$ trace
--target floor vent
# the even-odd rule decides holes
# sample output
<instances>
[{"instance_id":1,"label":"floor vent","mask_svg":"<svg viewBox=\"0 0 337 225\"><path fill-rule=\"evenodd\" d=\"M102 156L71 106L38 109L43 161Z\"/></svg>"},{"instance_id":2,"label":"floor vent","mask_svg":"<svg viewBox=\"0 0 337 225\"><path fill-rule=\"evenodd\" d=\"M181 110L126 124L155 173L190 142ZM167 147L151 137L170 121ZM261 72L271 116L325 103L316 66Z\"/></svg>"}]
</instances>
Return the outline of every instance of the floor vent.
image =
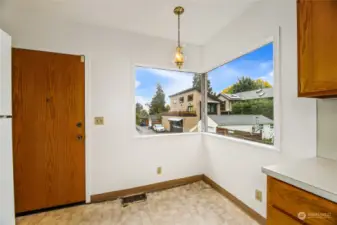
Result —
<instances>
[{"instance_id":1,"label":"floor vent","mask_svg":"<svg viewBox=\"0 0 337 225\"><path fill-rule=\"evenodd\" d=\"M122 200L121 202L123 207L125 207L132 203L136 203L146 201L147 199L147 197L145 193L143 194L135 195L122 198L121 200Z\"/></svg>"}]
</instances>

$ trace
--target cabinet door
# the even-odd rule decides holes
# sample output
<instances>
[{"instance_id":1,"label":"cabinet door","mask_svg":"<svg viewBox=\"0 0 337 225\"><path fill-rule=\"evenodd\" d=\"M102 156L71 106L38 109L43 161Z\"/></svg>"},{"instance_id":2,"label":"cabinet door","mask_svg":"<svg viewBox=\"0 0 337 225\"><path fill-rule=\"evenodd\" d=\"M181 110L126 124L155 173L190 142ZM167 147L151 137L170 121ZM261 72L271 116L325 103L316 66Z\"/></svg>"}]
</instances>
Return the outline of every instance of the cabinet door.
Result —
<instances>
[{"instance_id":1,"label":"cabinet door","mask_svg":"<svg viewBox=\"0 0 337 225\"><path fill-rule=\"evenodd\" d=\"M0 30L0 115L11 115L12 113L12 94L11 89L12 91L11 72L11 37L7 34Z\"/></svg>"},{"instance_id":2,"label":"cabinet door","mask_svg":"<svg viewBox=\"0 0 337 225\"><path fill-rule=\"evenodd\" d=\"M299 96L320 97L337 96L337 12L337 0L326 0L322 1L314 0L298 0L297 4L298 18L298 74L299 78L298 82Z\"/></svg>"},{"instance_id":3,"label":"cabinet door","mask_svg":"<svg viewBox=\"0 0 337 225\"><path fill-rule=\"evenodd\" d=\"M330 201L298 188L268 176L267 179L267 198L268 206L273 206L281 211L286 213L293 218L298 218L299 213L305 213L306 216L303 219L303 223L311 225L337 225L337 207L336 203Z\"/></svg>"}]
</instances>

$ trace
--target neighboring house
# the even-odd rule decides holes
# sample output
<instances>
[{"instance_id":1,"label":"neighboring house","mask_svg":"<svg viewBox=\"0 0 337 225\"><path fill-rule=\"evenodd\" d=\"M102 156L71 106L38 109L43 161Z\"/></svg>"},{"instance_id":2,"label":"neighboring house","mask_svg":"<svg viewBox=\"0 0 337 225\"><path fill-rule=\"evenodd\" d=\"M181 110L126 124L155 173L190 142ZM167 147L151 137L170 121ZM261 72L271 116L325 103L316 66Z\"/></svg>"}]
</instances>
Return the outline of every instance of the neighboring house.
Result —
<instances>
[{"instance_id":1,"label":"neighboring house","mask_svg":"<svg viewBox=\"0 0 337 225\"><path fill-rule=\"evenodd\" d=\"M220 93L218 96L218 98L221 102L220 106L220 110L222 115L226 114L230 114L232 111L232 104L236 101L242 100L237 95L233 94L226 94Z\"/></svg>"},{"instance_id":2,"label":"neighboring house","mask_svg":"<svg viewBox=\"0 0 337 225\"><path fill-rule=\"evenodd\" d=\"M264 99L268 98L272 99L273 97L273 88L262 88L264 89L260 89L251 91L241 92L234 94L226 94L222 93L218 94L218 98L221 102L220 108L221 112L222 115L226 114L230 114L232 110L232 105L234 102L258 99Z\"/></svg>"},{"instance_id":3,"label":"neighboring house","mask_svg":"<svg viewBox=\"0 0 337 225\"><path fill-rule=\"evenodd\" d=\"M254 134L262 133L262 139L269 139L274 137L274 129L273 127L274 121L262 115L208 115L208 132L217 133L217 129L226 129L230 131L237 131L248 132Z\"/></svg>"},{"instance_id":4,"label":"neighboring house","mask_svg":"<svg viewBox=\"0 0 337 225\"><path fill-rule=\"evenodd\" d=\"M201 92L195 88L189 88L170 96L170 112L164 113L162 115L162 122L166 130L173 132L196 132L201 129L197 127L201 117ZM241 101L268 98L273 98L273 88L266 88L257 90L237 93L235 94L224 94L222 93L217 96L208 94L208 113L209 117L217 118L217 122L218 122L222 115L230 114L232 111L232 104L237 101ZM273 129L268 129L267 124L273 124L273 121L263 116L245 115L232 115L231 119L239 118L246 120L253 118L255 119L247 124L244 122L239 120L237 124L235 124L235 129L240 131L257 133L262 131L263 138L271 138L273 135ZM209 124L216 124L213 126L209 127L210 132L216 133L216 127L224 128L224 126L218 123L214 121L210 121ZM261 119L260 123L269 122L259 129L255 116ZM229 126L230 122L228 122L225 128L231 129Z\"/></svg>"},{"instance_id":5,"label":"neighboring house","mask_svg":"<svg viewBox=\"0 0 337 225\"><path fill-rule=\"evenodd\" d=\"M152 127L153 125L157 124L161 124L162 122L161 117L160 119L160 115L149 115L148 120L148 126Z\"/></svg>"},{"instance_id":6,"label":"neighboring house","mask_svg":"<svg viewBox=\"0 0 337 225\"><path fill-rule=\"evenodd\" d=\"M164 126L166 130L173 132L192 132L198 130L198 122L201 118L201 92L195 88L190 88L183 91L177 93L170 96L170 112L164 113L162 115L162 121ZM208 115L220 115L220 103L219 99L215 96L208 94Z\"/></svg>"}]
</instances>

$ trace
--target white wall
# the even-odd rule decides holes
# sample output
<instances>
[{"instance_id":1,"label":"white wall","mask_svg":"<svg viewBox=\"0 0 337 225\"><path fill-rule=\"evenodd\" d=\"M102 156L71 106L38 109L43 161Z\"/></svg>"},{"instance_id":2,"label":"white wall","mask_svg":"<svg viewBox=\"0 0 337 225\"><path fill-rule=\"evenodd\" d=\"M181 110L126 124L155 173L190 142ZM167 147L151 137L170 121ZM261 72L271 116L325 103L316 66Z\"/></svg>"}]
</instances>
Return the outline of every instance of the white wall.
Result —
<instances>
[{"instance_id":1,"label":"white wall","mask_svg":"<svg viewBox=\"0 0 337 225\"><path fill-rule=\"evenodd\" d=\"M0 118L0 225L4 224L5 225L14 223L14 205L13 174L12 136L12 119L8 118ZM11 38L0 29L0 115L12 115L11 98Z\"/></svg>"},{"instance_id":2,"label":"white wall","mask_svg":"<svg viewBox=\"0 0 337 225\"><path fill-rule=\"evenodd\" d=\"M281 136L280 151L275 151L258 144L249 144L231 139L210 134L203 134L203 142L205 150L204 157L208 159L207 168L205 173L224 188L262 215L266 216L266 176L261 173L261 166L273 164L283 160L291 160L304 157L314 157L316 153L316 102L312 99L297 99L297 54L296 13L296 0L263 0L255 4L242 15L226 27L205 46L203 52L204 70L206 71L214 67L239 56L255 48L265 40L276 34L279 25L281 27L280 50L281 72L280 76L281 94L280 112ZM263 191L264 195L263 204L254 199L255 188Z\"/></svg>"},{"instance_id":3,"label":"white wall","mask_svg":"<svg viewBox=\"0 0 337 225\"><path fill-rule=\"evenodd\" d=\"M261 172L261 166L303 157L311 157L316 155L316 108L315 99L297 99L296 18L296 0L263 0L252 7L239 18L226 27L203 48L188 45L185 52L188 57L185 69L193 71L205 71L232 59L253 48L274 34L277 26L281 26L281 118L281 148L279 152L263 147L258 144L249 144L214 135L204 134L196 134L135 138L133 110L134 102L133 95L134 85L132 63L173 69L172 58L176 42L120 31L67 23L63 21L47 21L48 15L41 18L36 18L37 13L29 14L23 12L11 13L6 23L0 17L0 26L12 35L14 46L18 47L75 54L85 54L90 62L89 98L90 102L90 121L96 116L105 116L105 126L94 127L92 123L87 124L90 143L87 147L91 155L90 173L91 177L91 194L97 194L156 182L199 174L204 172L219 184L262 215L266 215L266 177ZM261 189L264 193L263 204L254 200L254 189ZM156 176L156 166L163 166L163 176Z\"/></svg>"},{"instance_id":4,"label":"white wall","mask_svg":"<svg viewBox=\"0 0 337 225\"><path fill-rule=\"evenodd\" d=\"M317 119L317 155L321 157L326 158L337 160L337 143L336 139L337 125L337 99L331 100L327 99L325 100L318 100L317 107L317 114L318 112Z\"/></svg>"},{"instance_id":5,"label":"white wall","mask_svg":"<svg viewBox=\"0 0 337 225\"><path fill-rule=\"evenodd\" d=\"M173 59L176 42L165 40L122 31L82 25L60 20L49 21L48 14L37 18L38 12L31 13L25 12L11 12L5 23L0 23L3 27L13 38L14 47L74 54L84 54L89 61L90 68L89 90L89 124L86 124L89 143L86 147L90 154L90 159L89 171L91 179L91 194L95 194L139 186L157 182L200 174L204 171L201 155L202 149L200 134L193 134L166 136L147 138L136 137L134 109L134 90L135 86L133 64L147 65L164 68L174 68ZM190 71L197 71L201 61L199 46L187 45L185 51L189 57L184 68ZM105 126L93 126L93 116L105 116ZM162 166L163 173L160 177L156 173L157 166Z\"/></svg>"}]
</instances>

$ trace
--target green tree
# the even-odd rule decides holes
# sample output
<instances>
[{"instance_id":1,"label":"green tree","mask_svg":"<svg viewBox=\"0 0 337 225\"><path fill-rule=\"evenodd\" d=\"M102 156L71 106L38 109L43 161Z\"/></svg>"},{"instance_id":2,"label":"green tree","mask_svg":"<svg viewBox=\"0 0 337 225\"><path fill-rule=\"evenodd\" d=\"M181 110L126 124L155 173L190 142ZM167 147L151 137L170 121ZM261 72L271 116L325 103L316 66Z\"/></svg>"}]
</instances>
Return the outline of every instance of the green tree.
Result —
<instances>
[{"instance_id":1,"label":"green tree","mask_svg":"<svg viewBox=\"0 0 337 225\"><path fill-rule=\"evenodd\" d=\"M233 91L232 89L233 94L240 92L249 91L258 89L258 87L255 81L249 77L248 77L242 76L244 77L239 78L237 82L233 85Z\"/></svg>"},{"instance_id":2,"label":"green tree","mask_svg":"<svg viewBox=\"0 0 337 225\"><path fill-rule=\"evenodd\" d=\"M222 93L227 94L233 94L233 85L232 85L228 87L223 90L222 89Z\"/></svg>"},{"instance_id":3,"label":"green tree","mask_svg":"<svg viewBox=\"0 0 337 225\"><path fill-rule=\"evenodd\" d=\"M158 83L156 88L156 92L152 99L152 100L149 106L149 111L150 115L159 114L166 111L165 102L165 94L160 84Z\"/></svg>"},{"instance_id":4,"label":"green tree","mask_svg":"<svg viewBox=\"0 0 337 225\"><path fill-rule=\"evenodd\" d=\"M170 105L167 104L165 107L165 112L169 112L170 110Z\"/></svg>"},{"instance_id":5,"label":"green tree","mask_svg":"<svg viewBox=\"0 0 337 225\"><path fill-rule=\"evenodd\" d=\"M142 120L143 119L148 117L148 112L144 109L142 104L138 103L136 103L136 124L139 125Z\"/></svg>"},{"instance_id":6,"label":"green tree","mask_svg":"<svg viewBox=\"0 0 337 225\"><path fill-rule=\"evenodd\" d=\"M270 88L273 86L267 81L265 81L261 79L254 80L249 77L241 76L243 77L237 79L239 80L234 84L226 88L222 91L222 93L229 94L234 94L240 92L255 90L263 88Z\"/></svg>"},{"instance_id":7,"label":"green tree","mask_svg":"<svg viewBox=\"0 0 337 225\"><path fill-rule=\"evenodd\" d=\"M201 75L199 74L194 74L192 85L193 88L197 88L197 90L201 91ZM207 82L207 86L208 92L209 94L213 94L213 93L210 80L208 78Z\"/></svg>"},{"instance_id":8,"label":"green tree","mask_svg":"<svg viewBox=\"0 0 337 225\"><path fill-rule=\"evenodd\" d=\"M143 116L145 111L146 115L147 114L146 110L143 109L143 105L139 103L136 103L136 124L139 125L141 121L142 118L144 118Z\"/></svg>"},{"instance_id":9,"label":"green tree","mask_svg":"<svg viewBox=\"0 0 337 225\"><path fill-rule=\"evenodd\" d=\"M263 80L259 78L260 79L255 80L255 82L259 89L260 88L272 88L272 85L267 81Z\"/></svg>"},{"instance_id":10,"label":"green tree","mask_svg":"<svg viewBox=\"0 0 337 225\"><path fill-rule=\"evenodd\" d=\"M257 99L253 100L243 101L236 102L232 104L232 114L261 115L263 115L268 118L273 120L274 115L273 106L273 99Z\"/></svg>"},{"instance_id":11,"label":"green tree","mask_svg":"<svg viewBox=\"0 0 337 225\"><path fill-rule=\"evenodd\" d=\"M148 118L149 115L147 111L143 109L142 109L139 114L140 118Z\"/></svg>"},{"instance_id":12,"label":"green tree","mask_svg":"<svg viewBox=\"0 0 337 225\"><path fill-rule=\"evenodd\" d=\"M136 103L136 113L140 113L141 111L142 109L143 111L143 105L139 103Z\"/></svg>"}]
</instances>

